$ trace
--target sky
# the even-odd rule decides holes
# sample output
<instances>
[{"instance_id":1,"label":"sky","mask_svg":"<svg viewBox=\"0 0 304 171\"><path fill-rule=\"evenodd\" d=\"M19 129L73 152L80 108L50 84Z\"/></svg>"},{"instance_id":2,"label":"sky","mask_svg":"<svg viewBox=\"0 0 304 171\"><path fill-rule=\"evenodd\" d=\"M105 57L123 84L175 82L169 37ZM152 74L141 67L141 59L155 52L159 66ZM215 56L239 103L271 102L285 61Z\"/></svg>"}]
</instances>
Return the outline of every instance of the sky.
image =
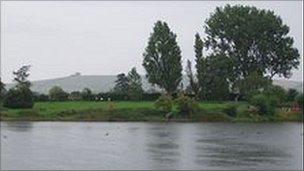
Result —
<instances>
[{"instance_id":1,"label":"sky","mask_svg":"<svg viewBox=\"0 0 304 171\"><path fill-rule=\"evenodd\" d=\"M4 83L12 83L13 76L12 72L27 64L32 64L29 80L35 80L48 79L68 76L78 71L83 75L116 75L122 72L127 73L134 65L140 74L145 73L142 63L142 56L154 24L158 20L166 21L173 32L177 34L177 40L182 52L183 67L185 67L187 59L194 61L194 36L197 31L204 38L204 22L218 6L233 5L238 4L255 6L261 9L268 9L272 10L281 17L284 23L291 27L289 35L295 39L295 47L299 50L301 58L303 58L303 25L302 11L303 1L235 1L231 2L225 1L147 1L92 1L88 2L78 1L1 1L1 78ZM298 70L293 70L293 76L289 79L302 82L303 64L303 59L301 59L301 64Z\"/></svg>"}]
</instances>

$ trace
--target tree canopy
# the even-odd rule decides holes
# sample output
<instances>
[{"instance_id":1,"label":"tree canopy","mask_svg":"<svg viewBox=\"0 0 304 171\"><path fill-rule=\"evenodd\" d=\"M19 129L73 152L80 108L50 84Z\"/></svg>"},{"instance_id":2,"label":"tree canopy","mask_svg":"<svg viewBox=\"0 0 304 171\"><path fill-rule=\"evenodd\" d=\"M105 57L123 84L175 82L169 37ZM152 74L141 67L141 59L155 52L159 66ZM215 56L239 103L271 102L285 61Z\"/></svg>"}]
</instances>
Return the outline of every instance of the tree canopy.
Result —
<instances>
[{"instance_id":1,"label":"tree canopy","mask_svg":"<svg viewBox=\"0 0 304 171\"><path fill-rule=\"evenodd\" d=\"M157 85L161 88L165 89L167 93L171 94L175 92L179 85L182 78L181 50L177 43L176 38L176 34L173 33L166 22L157 21L154 26L153 31L150 36L147 46L143 55L144 59L143 61L143 65L147 73L146 76L149 82Z\"/></svg>"},{"instance_id":2,"label":"tree canopy","mask_svg":"<svg viewBox=\"0 0 304 171\"><path fill-rule=\"evenodd\" d=\"M213 50L213 53L222 53L232 59L233 63L233 72L235 79L241 79L247 77L250 73L254 71L260 74L271 78L275 75L286 77L291 77L291 68L297 68L299 64L299 52L294 46L294 41L292 37L288 36L289 31L289 27L283 23L282 19L272 11L268 10L261 10L254 7L237 5L233 6L228 5L223 8L217 7L215 11L206 22L205 31L207 35L205 43L207 48Z\"/></svg>"},{"instance_id":3,"label":"tree canopy","mask_svg":"<svg viewBox=\"0 0 304 171\"><path fill-rule=\"evenodd\" d=\"M31 65L25 65L23 66L19 69L18 70L13 72L13 73L15 76L14 81L17 82L17 86L23 86L30 87L31 84L30 81L28 81L29 72Z\"/></svg>"},{"instance_id":4,"label":"tree canopy","mask_svg":"<svg viewBox=\"0 0 304 171\"><path fill-rule=\"evenodd\" d=\"M34 104L34 97L32 92L30 88L31 84L29 80L28 81L29 71L31 66L29 65L24 65L18 70L13 72L13 73L15 76L14 81L18 84L12 88L8 91L4 99L3 106L10 108L32 108Z\"/></svg>"},{"instance_id":5,"label":"tree canopy","mask_svg":"<svg viewBox=\"0 0 304 171\"><path fill-rule=\"evenodd\" d=\"M129 86L129 99L132 100L141 100L143 92L144 91L142 87L142 81L141 77L137 72L136 68L134 66L128 74Z\"/></svg>"},{"instance_id":6,"label":"tree canopy","mask_svg":"<svg viewBox=\"0 0 304 171\"><path fill-rule=\"evenodd\" d=\"M49 96L50 100L55 101L64 101L68 99L68 93L65 92L62 88L58 86L56 86L52 87L49 91Z\"/></svg>"},{"instance_id":7,"label":"tree canopy","mask_svg":"<svg viewBox=\"0 0 304 171\"><path fill-rule=\"evenodd\" d=\"M119 74L118 73L117 78L115 82L114 91L115 92L119 94L127 94L129 89L129 81L127 76L123 73Z\"/></svg>"}]
</instances>

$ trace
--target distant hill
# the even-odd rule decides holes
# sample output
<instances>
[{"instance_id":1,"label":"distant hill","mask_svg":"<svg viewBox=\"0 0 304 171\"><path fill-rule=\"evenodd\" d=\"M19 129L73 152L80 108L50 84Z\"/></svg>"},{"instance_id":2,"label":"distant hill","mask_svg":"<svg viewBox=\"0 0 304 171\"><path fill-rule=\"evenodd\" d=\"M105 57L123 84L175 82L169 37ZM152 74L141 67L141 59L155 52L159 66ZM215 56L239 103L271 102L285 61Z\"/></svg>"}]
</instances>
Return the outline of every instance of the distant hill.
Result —
<instances>
[{"instance_id":1,"label":"distant hill","mask_svg":"<svg viewBox=\"0 0 304 171\"><path fill-rule=\"evenodd\" d=\"M83 75L75 74L77 75L72 75L67 77L52 79L34 81L33 80L31 89L34 91L41 93L48 93L49 89L56 85L62 87L65 91L69 92L76 91L80 91L87 87L91 89L94 93L105 92L109 91L113 88L115 84L116 76L110 75ZM274 80L274 84L279 85L286 89L293 88L299 90L297 91L302 91L302 89L303 83L301 82L292 81L278 80ZM143 76L143 86L144 90L148 91L152 91L154 90L159 91L158 87L153 87ZM186 76L184 76L182 81L184 86L188 85L188 80ZM14 84L7 84L6 87L7 89L11 88Z\"/></svg>"}]
</instances>

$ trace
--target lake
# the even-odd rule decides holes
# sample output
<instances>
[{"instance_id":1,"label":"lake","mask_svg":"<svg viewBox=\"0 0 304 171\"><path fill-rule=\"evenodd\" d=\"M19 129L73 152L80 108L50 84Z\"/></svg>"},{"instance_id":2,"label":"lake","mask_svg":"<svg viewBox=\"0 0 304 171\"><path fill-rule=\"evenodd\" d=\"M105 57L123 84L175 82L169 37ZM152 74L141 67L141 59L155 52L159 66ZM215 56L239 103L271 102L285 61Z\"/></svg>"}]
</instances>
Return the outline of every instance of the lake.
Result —
<instances>
[{"instance_id":1,"label":"lake","mask_svg":"<svg viewBox=\"0 0 304 171\"><path fill-rule=\"evenodd\" d=\"M280 169L289 170L302 168L302 153L303 127L302 123L183 123L160 123L128 122L1 122L1 169L24 170L46 169L51 170L61 169L78 170L97 170L146 169L154 170L177 169L206 169L210 170L215 169L252 169L273 170Z\"/></svg>"}]
</instances>

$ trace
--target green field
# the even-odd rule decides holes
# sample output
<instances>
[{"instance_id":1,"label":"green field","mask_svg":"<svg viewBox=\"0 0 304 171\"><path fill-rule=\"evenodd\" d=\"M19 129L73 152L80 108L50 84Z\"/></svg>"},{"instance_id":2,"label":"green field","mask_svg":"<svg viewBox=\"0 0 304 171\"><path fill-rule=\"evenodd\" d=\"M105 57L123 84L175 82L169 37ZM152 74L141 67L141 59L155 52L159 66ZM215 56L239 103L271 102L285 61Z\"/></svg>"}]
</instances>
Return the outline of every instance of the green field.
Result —
<instances>
[{"instance_id":1,"label":"green field","mask_svg":"<svg viewBox=\"0 0 304 171\"><path fill-rule=\"evenodd\" d=\"M164 115L165 113L159 110L154 107L154 102L128 102L124 101L120 102L96 102L77 101L73 102L37 102L33 109L1 109L1 120L8 121L24 120L43 121L165 121ZM269 117L251 116L246 113L245 110L249 105L245 102L202 102L198 104L200 108L198 112L193 114L188 118L181 118L181 115L173 108L173 117L172 121L247 121L251 122L268 121L301 121L301 114L287 115L277 115L270 118ZM222 111L230 104L235 104L237 107L237 117L230 117Z\"/></svg>"}]
</instances>

